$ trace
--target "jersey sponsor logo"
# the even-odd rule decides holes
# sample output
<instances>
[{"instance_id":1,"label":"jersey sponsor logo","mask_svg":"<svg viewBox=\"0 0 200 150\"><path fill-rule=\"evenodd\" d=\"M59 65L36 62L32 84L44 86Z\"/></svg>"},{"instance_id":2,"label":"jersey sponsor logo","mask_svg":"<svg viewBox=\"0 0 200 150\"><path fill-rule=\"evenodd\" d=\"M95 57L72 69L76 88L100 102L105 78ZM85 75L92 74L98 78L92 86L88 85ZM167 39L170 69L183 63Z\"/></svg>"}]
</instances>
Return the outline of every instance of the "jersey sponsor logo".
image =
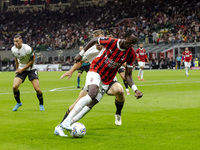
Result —
<instances>
[{"instance_id":1,"label":"jersey sponsor logo","mask_svg":"<svg viewBox=\"0 0 200 150\"><path fill-rule=\"evenodd\" d=\"M108 67L112 68L116 68L118 66L122 64L120 63L118 63L111 59L107 57L107 54L105 57L105 61L104 61L106 65L107 63Z\"/></svg>"}]
</instances>

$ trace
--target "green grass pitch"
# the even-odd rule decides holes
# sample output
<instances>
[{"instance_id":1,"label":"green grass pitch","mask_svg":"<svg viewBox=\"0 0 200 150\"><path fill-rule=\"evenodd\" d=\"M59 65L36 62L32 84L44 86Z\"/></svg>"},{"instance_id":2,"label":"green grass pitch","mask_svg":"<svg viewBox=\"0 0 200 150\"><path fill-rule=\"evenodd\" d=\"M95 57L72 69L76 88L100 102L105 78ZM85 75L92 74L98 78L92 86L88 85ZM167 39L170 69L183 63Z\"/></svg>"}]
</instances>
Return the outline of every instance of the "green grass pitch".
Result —
<instances>
[{"instance_id":1,"label":"green grass pitch","mask_svg":"<svg viewBox=\"0 0 200 150\"><path fill-rule=\"evenodd\" d=\"M136 80L138 71L133 71L133 78L140 91L145 95L137 101L134 96L134 92L130 90L132 95L126 96L126 101L122 113L122 126L115 126L114 121L115 110L114 97L105 95L101 102L92 109L81 121L86 127L87 132L84 138L77 139L71 137L65 138L57 136L53 134L55 126L61 121L67 109L76 99L81 89L76 89L77 84L76 81L77 71L69 81L67 78L61 80L60 77L64 72L39 72L40 84L41 90L43 91L45 111L39 111L39 103L37 99L36 94L31 84L28 79L20 86L21 98L23 106L19 108L17 112L13 112L12 109L16 104L12 92L12 87L14 76L14 72L0 72L0 115L0 150L7 150L66 150L84 149L93 150L138 150L142 149L157 150L163 149L170 150L179 149L184 150L189 149L193 150L200 149L200 70L190 70L189 77L185 76L185 70L144 70L144 82ZM83 87L86 74L81 75L81 87ZM117 75L119 83L123 83L120 77Z\"/></svg>"}]
</instances>

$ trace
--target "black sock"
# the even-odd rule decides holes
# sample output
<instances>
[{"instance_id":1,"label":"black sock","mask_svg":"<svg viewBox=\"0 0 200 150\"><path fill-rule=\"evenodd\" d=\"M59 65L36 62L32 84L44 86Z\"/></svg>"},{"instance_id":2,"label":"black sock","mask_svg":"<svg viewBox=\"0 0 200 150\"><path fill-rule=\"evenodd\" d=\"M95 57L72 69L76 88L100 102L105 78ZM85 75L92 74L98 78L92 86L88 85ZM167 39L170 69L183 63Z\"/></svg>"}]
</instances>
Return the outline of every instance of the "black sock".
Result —
<instances>
[{"instance_id":1,"label":"black sock","mask_svg":"<svg viewBox=\"0 0 200 150\"><path fill-rule=\"evenodd\" d=\"M61 124L67 117L70 112L70 110L68 109L62 121L61 120Z\"/></svg>"},{"instance_id":2,"label":"black sock","mask_svg":"<svg viewBox=\"0 0 200 150\"><path fill-rule=\"evenodd\" d=\"M14 94L15 99L17 103L21 103L20 98L20 91L19 90L15 92L13 92Z\"/></svg>"},{"instance_id":3,"label":"black sock","mask_svg":"<svg viewBox=\"0 0 200 150\"><path fill-rule=\"evenodd\" d=\"M125 102L119 102L116 100L115 99L116 110L117 108L116 113L117 114L121 115L121 111L123 107L124 103Z\"/></svg>"},{"instance_id":4,"label":"black sock","mask_svg":"<svg viewBox=\"0 0 200 150\"><path fill-rule=\"evenodd\" d=\"M127 90L128 88L128 84L126 80L124 79L123 81L126 88Z\"/></svg>"},{"instance_id":5,"label":"black sock","mask_svg":"<svg viewBox=\"0 0 200 150\"><path fill-rule=\"evenodd\" d=\"M43 95L41 91L41 94L37 94L37 97L39 101L40 106L41 105L43 105Z\"/></svg>"}]
</instances>

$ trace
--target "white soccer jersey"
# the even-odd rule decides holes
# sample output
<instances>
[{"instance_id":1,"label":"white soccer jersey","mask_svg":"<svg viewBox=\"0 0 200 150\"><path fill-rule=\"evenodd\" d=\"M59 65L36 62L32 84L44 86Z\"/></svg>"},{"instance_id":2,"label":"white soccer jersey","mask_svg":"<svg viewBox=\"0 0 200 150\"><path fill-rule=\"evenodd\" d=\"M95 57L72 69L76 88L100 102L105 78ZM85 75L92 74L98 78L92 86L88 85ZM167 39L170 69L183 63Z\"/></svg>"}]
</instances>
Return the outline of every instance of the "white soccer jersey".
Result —
<instances>
[{"instance_id":1,"label":"white soccer jersey","mask_svg":"<svg viewBox=\"0 0 200 150\"><path fill-rule=\"evenodd\" d=\"M11 49L12 53L14 56L15 57L16 57L19 63L19 68L17 69L21 69L23 68L27 65L31 58L32 52L32 50L30 46L26 44L22 44L22 46L19 50L16 46L13 46ZM33 63L33 66L32 66L26 69L29 70L36 69Z\"/></svg>"},{"instance_id":2,"label":"white soccer jersey","mask_svg":"<svg viewBox=\"0 0 200 150\"><path fill-rule=\"evenodd\" d=\"M104 52L105 48L104 47L101 51L96 49L96 45L95 45L93 46L89 49L87 50L83 56L83 60L82 58L83 61L88 60L90 64L91 64L94 59L98 56L99 56L99 53L101 56L103 50Z\"/></svg>"}]
</instances>

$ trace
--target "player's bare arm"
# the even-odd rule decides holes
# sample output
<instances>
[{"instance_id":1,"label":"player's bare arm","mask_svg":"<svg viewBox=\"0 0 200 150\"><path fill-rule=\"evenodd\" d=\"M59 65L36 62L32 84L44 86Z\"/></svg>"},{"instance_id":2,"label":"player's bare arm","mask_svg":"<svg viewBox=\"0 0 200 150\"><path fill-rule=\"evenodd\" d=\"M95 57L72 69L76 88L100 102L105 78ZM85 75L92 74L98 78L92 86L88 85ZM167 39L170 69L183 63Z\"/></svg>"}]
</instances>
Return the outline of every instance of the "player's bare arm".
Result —
<instances>
[{"instance_id":1,"label":"player's bare arm","mask_svg":"<svg viewBox=\"0 0 200 150\"><path fill-rule=\"evenodd\" d=\"M92 39L80 53L75 56L75 62L77 62L81 61L82 57L87 50L97 43L98 43L98 38L100 37L96 37Z\"/></svg>"},{"instance_id":2,"label":"player's bare arm","mask_svg":"<svg viewBox=\"0 0 200 150\"><path fill-rule=\"evenodd\" d=\"M25 67L21 69L17 69L15 73L18 74L20 74L28 68L33 65L35 57L34 55L33 55L30 60L26 65Z\"/></svg>"},{"instance_id":3,"label":"player's bare arm","mask_svg":"<svg viewBox=\"0 0 200 150\"><path fill-rule=\"evenodd\" d=\"M61 79L67 76L68 76L68 78L69 80L72 76L73 72L77 70L79 68L80 68L83 63L83 61L81 61L76 63L75 63L70 70L63 74L60 78Z\"/></svg>"},{"instance_id":4,"label":"player's bare arm","mask_svg":"<svg viewBox=\"0 0 200 150\"><path fill-rule=\"evenodd\" d=\"M16 70L17 71L19 67L19 63L16 57L15 58Z\"/></svg>"},{"instance_id":5,"label":"player's bare arm","mask_svg":"<svg viewBox=\"0 0 200 150\"><path fill-rule=\"evenodd\" d=\"M133 80L132 77L132 68L126 67L125 76L125 78L127 82L131 88L135 85ZM137 89L134 89L135 95L134 95L136 98L137 99L141 98L143 95L144 94Z\"/></svg>"}]
</instances>

